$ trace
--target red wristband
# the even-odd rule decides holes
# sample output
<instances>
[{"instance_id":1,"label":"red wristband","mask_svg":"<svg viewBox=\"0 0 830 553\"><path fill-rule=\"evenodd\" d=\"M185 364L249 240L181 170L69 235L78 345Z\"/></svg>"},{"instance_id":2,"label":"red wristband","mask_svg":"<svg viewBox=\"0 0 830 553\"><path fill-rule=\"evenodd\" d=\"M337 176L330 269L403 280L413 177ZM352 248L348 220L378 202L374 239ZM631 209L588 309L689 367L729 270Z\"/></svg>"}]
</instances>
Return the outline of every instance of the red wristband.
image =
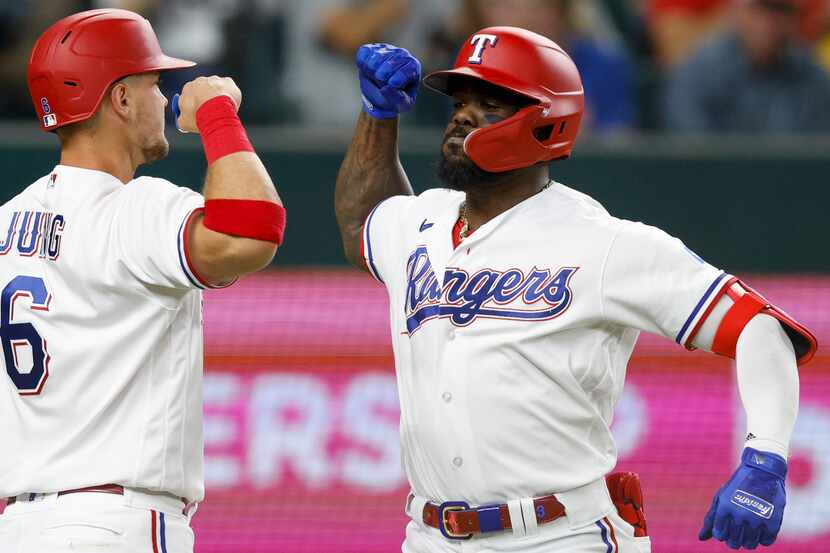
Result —
<instances>
[{"instance_id":1,"label":"red wristband","mask_svg":"<svg viewBox=\"0 0 830 553\"><path fill-rule=\"evenodd\" d=\"M206 201L203 224L207 228L214 231L230 235L272 242L281 245L283 240L286 222L286 211L283 206L271 201L231 199L215 199Z\"/></svg>"},{"instance_id":2,"label":"red wristband","mask_svg":"<svg viewBox=\"0 0 830 553\"><path fill-rule=\"evenodd\" d=\"M202 140L208 165L220 158L230 154L242 151L254 152L243 126L236 112L236 105L230 97L225 95L220 95L203 103L196 112L196 124L199 130Z\"/></svg>"}]
</instances>

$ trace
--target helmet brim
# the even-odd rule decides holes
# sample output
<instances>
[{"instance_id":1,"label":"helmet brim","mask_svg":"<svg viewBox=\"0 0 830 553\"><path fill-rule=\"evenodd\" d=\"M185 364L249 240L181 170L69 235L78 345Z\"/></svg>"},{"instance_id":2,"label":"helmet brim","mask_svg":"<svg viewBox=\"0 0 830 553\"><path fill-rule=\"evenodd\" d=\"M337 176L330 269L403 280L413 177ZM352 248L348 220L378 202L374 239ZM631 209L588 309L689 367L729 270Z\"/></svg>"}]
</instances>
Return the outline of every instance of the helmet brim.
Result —
<instances>
[{"instance_id":1,"label":"helmet brim","mask_svg":"<svg viewBox=\"0 0 830 553\"><path fill-rule=\"evenodd\" d=\"M445 95L451 95L450 83L451 77L473 78L529 98L538 102L544 100L533 87L505 73L485 67L472 68L467 66L453 69L437 71L428 74L423 80L423 84L429 88Z\"/></svg>"},{"instance_id":2,"label":"helmet brim","mask_svg":"<svg viewBox=\"0 0 830 553\"><path fill-rule=\"evenodd\" d=\"M196 62L189 60L177 58L165 55L163 55L158 58L148 65L148 68L144 69L143 72L164 71L189 68L196 66Z\"/></svg>"}]
</instances>

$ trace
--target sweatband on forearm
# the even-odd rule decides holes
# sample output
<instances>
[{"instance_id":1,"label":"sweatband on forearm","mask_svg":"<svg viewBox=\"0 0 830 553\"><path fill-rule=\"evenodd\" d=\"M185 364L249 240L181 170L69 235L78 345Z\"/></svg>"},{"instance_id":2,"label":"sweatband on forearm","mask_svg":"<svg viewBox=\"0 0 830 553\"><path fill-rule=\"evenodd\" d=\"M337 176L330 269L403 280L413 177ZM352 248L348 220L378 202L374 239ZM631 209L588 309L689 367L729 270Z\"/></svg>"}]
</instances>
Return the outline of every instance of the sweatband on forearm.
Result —
<instances>
[{"instance_id":1,"label":"sweatband on forearm","mask_svg":"<svg viewBox=\"0 0 830 553\"><path fill-rule=\"evenodd\" d=\"M220 95L203 103L196 112L196 122L203 144L208 165L220 158L233 153L244 151L250 152L254 151L243 126L236 112L236 106L233 100L225 95Z\"/></svg>"},{"instance_id":2,"label":"sweatband on forearm","mask_svg":"<svg viewBox=\"0 0 830 553\"><path fill-rule=\"evenodd\" d=\"M286 222L286 211L284 207L274 202L258 200L230 199L214 199L205 201L205 208L203 224L208 229L225 234L271 242L281 246L283 240Z\"/></svg>"}]
</instances>

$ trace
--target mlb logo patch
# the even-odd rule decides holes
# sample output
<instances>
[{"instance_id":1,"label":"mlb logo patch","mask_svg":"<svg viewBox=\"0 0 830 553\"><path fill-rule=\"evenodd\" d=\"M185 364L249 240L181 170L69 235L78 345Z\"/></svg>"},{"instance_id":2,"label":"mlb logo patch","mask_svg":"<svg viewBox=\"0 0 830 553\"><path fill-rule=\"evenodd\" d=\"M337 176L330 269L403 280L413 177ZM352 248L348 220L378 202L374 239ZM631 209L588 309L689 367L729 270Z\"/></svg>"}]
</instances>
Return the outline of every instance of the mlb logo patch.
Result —
<instances>
[{"instance_id":1,"label":"mlb logo patch","mask_svg":"<svg viewBox=\"0 0 830 553\"><path fill-rule=\"evenodd\" d=\"M48 128L57 125L57 118L55 114L48 114L43 117L43 119L44 127Z\"/></svg>"}]
</instances>

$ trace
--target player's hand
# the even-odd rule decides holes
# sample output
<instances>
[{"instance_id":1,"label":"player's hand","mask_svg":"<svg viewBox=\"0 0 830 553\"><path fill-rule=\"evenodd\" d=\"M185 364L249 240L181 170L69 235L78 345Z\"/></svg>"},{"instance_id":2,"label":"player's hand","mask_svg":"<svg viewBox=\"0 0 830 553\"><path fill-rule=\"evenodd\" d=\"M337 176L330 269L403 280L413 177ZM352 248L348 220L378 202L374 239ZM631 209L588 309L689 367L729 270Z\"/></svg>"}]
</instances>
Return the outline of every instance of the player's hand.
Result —
<instances>
[{"instance_id":1,"label":"player's hand","mask_svg":"<svg viewBox=\"0 0 830 553\"><path fill-rule=\"evenodd\" d=\"M196 113L203 103L215 97L222 95L227 95L233 100L238 110L241 105L242 99L241 91L233 80L228 77L211 76L207 77L202 76L185 84L180 94L175 94L171 102L178 130L185 132L199 132L196 123Z\"/></svg>"},{"instance_id":2,"label":"player's hand","mask_svg":"<svg viewBox=\"0 0 830 553\"><path fill-rule=\"evenodd\" d=\"M356 61L364 110L373 117L379 119L393 118L412 109L415 103L421 76L421 63L405 49L388 44L365 44L359 48L356 55Z\"/></svg>"},{"instance_id":3,"label":"player's hand","mask_svg":"<svg viewBox=\"0 0 830 553\"><path fill-rule=\"evenodd\" d=\"M727 544L731 549L755 549L759 544L769 546L775 541L783 520L783 513L786 502L786 494L784 485L787 469L787 463L782 457L768 452L763 452L747 447L743 452L741 464L731 478L716 494L699 535L699 540L706 540L712 537Z\"/></svg>"}]
</instances>

